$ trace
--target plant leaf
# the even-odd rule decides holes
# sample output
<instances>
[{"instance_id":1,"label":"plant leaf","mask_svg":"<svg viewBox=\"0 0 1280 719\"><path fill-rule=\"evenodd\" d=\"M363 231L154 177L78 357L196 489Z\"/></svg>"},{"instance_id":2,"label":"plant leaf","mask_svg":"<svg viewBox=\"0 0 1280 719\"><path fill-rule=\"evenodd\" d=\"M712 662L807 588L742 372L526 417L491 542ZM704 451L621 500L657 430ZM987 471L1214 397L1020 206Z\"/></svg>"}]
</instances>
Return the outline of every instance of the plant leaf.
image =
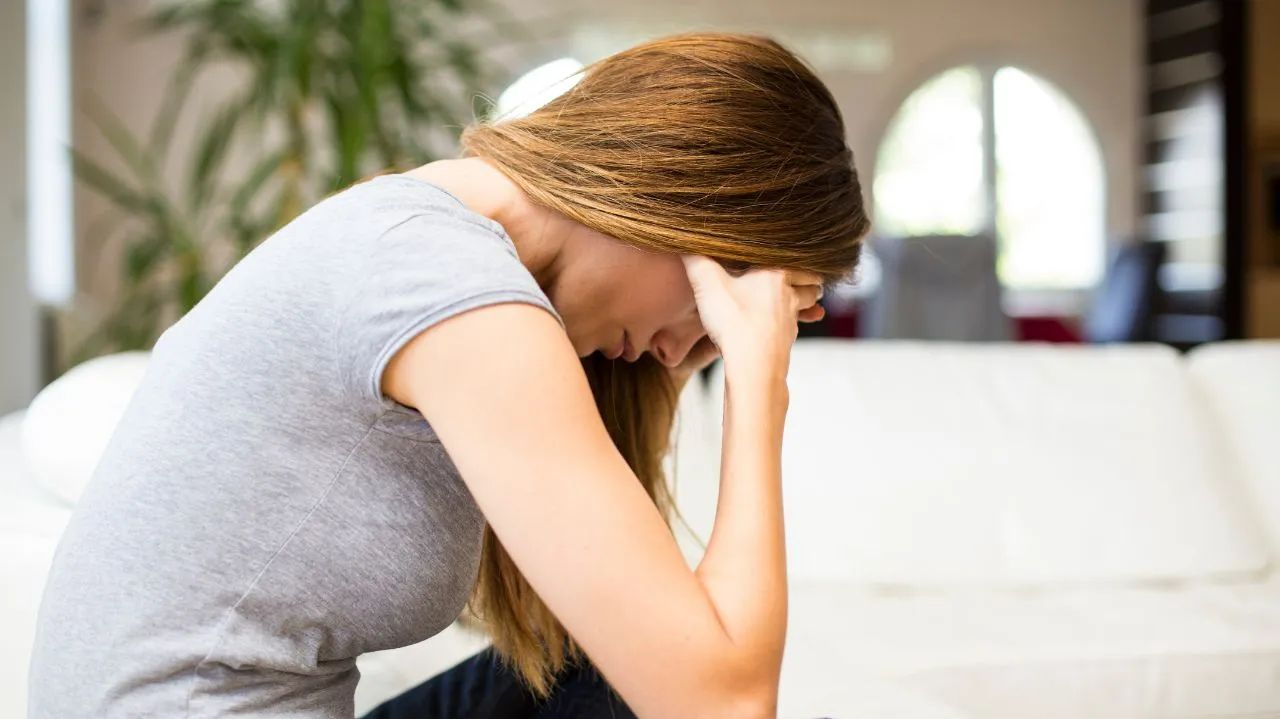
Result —
<instances>
[{"instance_id":1,"label":"plant leaf","mask_svg":"<svg viewBox=\"0 0 1280 719\"><path fill-rule=\"evenodd\" d=\"M198 74L204 65L208 54L208 47L205 42L195 41L185 54L183 59L168 81L161 106L152 124L150 133L150 144L157 154L163 155L167 154L177 120L194 85Z\"/></svg>"},{"instance_id":2,"label":"plant leaf","mask_svg":"<svg viewBox=\"0 0 1280 719\"><path fill-rule=\"evenodd\" d=\"M357 179L359 162L365 148L367 135L363 114L358 100L354 103L344 103L344 99L337 93L332 92L325 98L329 113L329 121L333 134L333 148L336 153L336 161L335 176L330 185L340 185L345 182L353 182Z\"/></svg>"},{"instance_id":3,"label":"plant leaf","mask_svg":"<svg viewBox=\"0 0 1280 719\"><path fill-rule=\"evenodd\" d=\"M128 244L125 251L124 278L130 286L136 286L145 282L163 261L167 244L163 238L155 235L146 235Z\"/></svg>"},{"instance_id":4,"label":"plant leaf","mask_svg":"<svg viewBox=\"0 0 1280 719\"><path fill-rule=\"evenodd\" d=\"M132 213L145 214L151 211L152 205L146 197L123 180L83 154L73 148L69 148L73 161L74 172L79 179L111 201L121 209Z\"/></svg>"},{"instance_id":5,"label":"plant leaf","mask_svg":"<svg viewBox=\"0 0 1280 719\"><path fill-rule=\"evenodd\" d=\"M247 211L251 203L259 194L268 181L274 177L289 156L286 150L279 150L263 159L250 173L246 179L241 183L228 203L228 213L231 218L242 217Z\"/></svg>"},{"instance_id":6,"label":"plant leaf","mask_svg":"<svg viewBox=\"0 0 1280 719\"><path fill-rule=\"evenodd\" d=\"M244 112L241 102L230 102L225 104L208 120L200 134L199 146L197 150L188 183L187 207L193 212L197 212L204 206L212 192L217 175L223 164L234 139L235 130Z\"/></svg>"},{"instance_id":7,"label":"plant leaf","mask_svg":"<svg viewBox=\"0 0 1280 719\"><path fill-rule=\"evenodd\" d=\"M202 253L193 249L182 253L177 256L176 297L180 314L184 315L192 309L203 297L208 289L205 285L203 273L204 258Z\"/></svg>"},{"instance_id":8,"label":"plant leaf","mask_svg":"<svg viewBox=\"0 0 1280 719\"><path fill-rule=\"evenodd\" d=\"M158 174L154 158L139 142L119 118L107 108L97 97L91 99L86 111L104 138L145 185L157 183Z\"/></svg>"}]
</instances>

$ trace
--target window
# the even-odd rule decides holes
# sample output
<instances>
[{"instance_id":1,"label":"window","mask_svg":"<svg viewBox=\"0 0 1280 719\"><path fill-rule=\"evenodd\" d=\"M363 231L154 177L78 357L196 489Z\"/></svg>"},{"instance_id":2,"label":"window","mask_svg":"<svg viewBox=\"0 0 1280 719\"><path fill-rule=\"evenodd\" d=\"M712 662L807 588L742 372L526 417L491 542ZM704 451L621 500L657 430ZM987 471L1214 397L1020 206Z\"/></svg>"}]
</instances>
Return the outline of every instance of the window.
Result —
<instances>
[{"instance_id":1,"label":"window","mask_svg":"<svg viewBox=\"0 0 1280 719\"><path fill-rule=\"evenodd\" d=\"M72 168L68 148L71 144L71 69L69 6L68 0L27 0L27 94L28 260L29 285L37 301L52 305L65 304L71 300L75 290L73 187Z\"/></svg>"},{"instance_id":2,"label":"window","mask_svg":"<svg viewBox=\"0 0 1280 719\"><path fill-rule=\"evenodd\" d=\"M573 87L581 77L582 63L572 58L563 58L542 65L528 72L515 81L499 96L496 109L498 119L509 119L524 116L549 102Z\"/></svg>"},{"instance_id":3,"label":"window","mask_svg":"<svg viewBox=\"0 0 1280 719\"><path fill-rule=\"evenodd\" d=\"M1105 248L1105 178L1101 154L1087 122L1069 99L1046 80L1015 67L962 66L948 70L925 82L905 101L888 128L877 158L874 179L877 232L890 235L975 234L994 232L999 248L998 270L1002 283L1013 289L1080 289L1096 284L1102 273Z\"/></svg>"}]
</instances>

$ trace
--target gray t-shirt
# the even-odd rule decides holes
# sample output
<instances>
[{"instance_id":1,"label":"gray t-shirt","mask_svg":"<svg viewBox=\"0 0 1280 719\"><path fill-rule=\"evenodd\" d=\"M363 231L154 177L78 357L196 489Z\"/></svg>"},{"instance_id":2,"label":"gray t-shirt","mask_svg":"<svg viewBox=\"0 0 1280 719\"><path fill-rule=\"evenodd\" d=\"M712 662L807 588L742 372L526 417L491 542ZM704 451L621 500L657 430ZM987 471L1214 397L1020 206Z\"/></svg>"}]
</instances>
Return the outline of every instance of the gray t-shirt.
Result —
<instances>
[{"instance_id":1,"label":"gray t-shirt","mask_svg":"<svg viewBox=\"0 0 1280 719\"><path fill-rule=\"evenodd\" d=\"M352 717L357 654L419 643L454 621L468 598L477 573L484 519L436 436L420 415L383 397L380 376L392 354L423 329L470 308L519 301L554 311L499 224L466 209L456 198L433 185L399 174L375 178L327 199L282 229L239 263L199 305L161 337L142 382L61 540L45 591L30 674L31 718L248 717Z\"/></svg>"}]
</instances>

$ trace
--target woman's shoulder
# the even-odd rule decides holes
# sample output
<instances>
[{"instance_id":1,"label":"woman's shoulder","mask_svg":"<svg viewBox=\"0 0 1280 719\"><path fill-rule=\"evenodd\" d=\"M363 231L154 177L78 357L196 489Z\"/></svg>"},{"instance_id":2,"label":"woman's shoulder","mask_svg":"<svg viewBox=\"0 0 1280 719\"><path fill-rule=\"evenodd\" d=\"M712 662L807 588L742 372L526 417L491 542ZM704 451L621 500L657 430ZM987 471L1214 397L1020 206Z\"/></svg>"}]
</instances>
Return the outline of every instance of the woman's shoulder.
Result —
<instances>
[{"instance_id":1,"label":"woman's shoulder","mask_svg":"<svg viewBox=\"0 0 1280 719\"><path fill-rule=\"evenodd\" d=\"M313 209L324 215L355 215L365 229L388 229L402 222L416 218L426 221L435 221L443 225L455 224L472 228L491 235L510 245L511 241L502 226L491 219L469 209L458 197L436 184L405 174L382 174L357 183L328 197Z\"/></svg>"}]
</instances>

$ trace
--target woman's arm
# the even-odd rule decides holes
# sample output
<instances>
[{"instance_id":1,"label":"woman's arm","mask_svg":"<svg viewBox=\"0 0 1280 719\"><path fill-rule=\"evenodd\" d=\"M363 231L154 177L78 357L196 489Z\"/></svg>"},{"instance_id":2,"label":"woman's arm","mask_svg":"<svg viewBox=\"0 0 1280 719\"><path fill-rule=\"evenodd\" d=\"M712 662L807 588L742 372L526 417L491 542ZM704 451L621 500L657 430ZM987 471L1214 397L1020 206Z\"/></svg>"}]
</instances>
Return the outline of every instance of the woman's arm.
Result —
<instances>
[{"instance_id":1,"label":"woman's arm","mask_svg":"<svg viewBox=\"0 0 1280 719\"><path fill-rule=\"evenodd\" d=\"M788 314L792 340L796 313L806 294L777 279L738 288L759 294L747 308L721 286L708 289L724 305L709 312L726 315L724 337L713 335L725 354L729 386L722 496L706 557L696 573L689 571L664 522L605 432L578 361L562 329L548 313L528 305L497 305L465 313L426 330L399 352L384 374L384 391L398 401L418 408L433 426L492 527L528 580L639 717L740 717L773 716L786 614L779 476L780 437L785 406L786 330L766 331L732 314L754 312L772 322ZM777 305L766 318L758 307Z\"/></svg>"}]
</instances>

